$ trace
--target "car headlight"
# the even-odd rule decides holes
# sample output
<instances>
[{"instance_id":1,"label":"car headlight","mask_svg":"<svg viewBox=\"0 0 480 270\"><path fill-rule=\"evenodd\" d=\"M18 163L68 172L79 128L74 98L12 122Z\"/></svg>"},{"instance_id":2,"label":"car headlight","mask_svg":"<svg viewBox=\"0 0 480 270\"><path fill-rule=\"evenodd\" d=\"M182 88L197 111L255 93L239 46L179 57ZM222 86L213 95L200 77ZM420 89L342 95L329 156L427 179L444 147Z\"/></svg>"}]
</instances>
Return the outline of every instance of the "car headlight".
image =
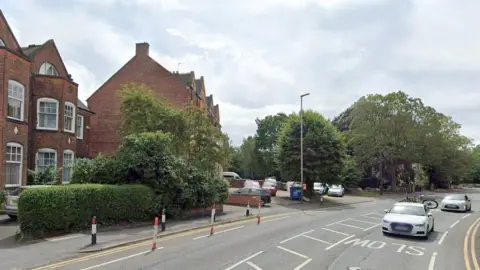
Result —
<instances>
[{"instance_id":1,"label":"car headlight","mask_svg":"<svg viewBox=\"0 0 480 270\"><path fill-rule=\"evenodd\" d=\"M387 224L391 222L385 219L383 219L383 223L386 223Z\"/></svg>"},{"instance_id":2,"label":"car headlight","mask_svg":"<svg viewBox=\"0 0 480 270\"><path fill-rule=\"evenodd\" d=\"M414 226L421 227L425 227L425 224L417 224Z\"/></svg>"}]
</instances>

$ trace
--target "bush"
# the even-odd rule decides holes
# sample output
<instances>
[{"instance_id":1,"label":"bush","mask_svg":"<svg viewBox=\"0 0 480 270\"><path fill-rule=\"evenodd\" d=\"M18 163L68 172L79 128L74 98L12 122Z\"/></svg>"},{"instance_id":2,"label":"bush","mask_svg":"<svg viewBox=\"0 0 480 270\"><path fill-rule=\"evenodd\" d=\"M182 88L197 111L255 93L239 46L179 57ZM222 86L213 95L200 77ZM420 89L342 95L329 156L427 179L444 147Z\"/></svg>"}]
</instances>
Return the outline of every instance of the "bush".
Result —
<instances>
[{"instance_id":1,"label":"bush","mask_svg":"<svg viewBox=\"0 0 480 270\"><path fill-rule=\"evenodd\" d=\"M56 170L58 169L53 165L49 165L45 170L40 172L32 170L28 170L27 181L27 185L53 185L58 184L59 179L58 177L58 173L62 170L60 169Z\"/></svg>"},{"instance_id":2,"label":"bush","mask_svg":"<svg viewBox=\"0 0 480 270\"><path fill-rule=\"evenodd\" d=\"M3 205L5 201L6 197L6 195L5 191L1 190L0 191L0 210L3 209Z\"/></svg>"},{"instance_id":3,"label":"bush","mask_svg":"<svg viewBox=\"0 0 480 270\"><path fill-rule=\"evenodd\" d=\"M125 220L136 221L143 221L152 218L154 214L154 203L155 197L154 193L149 187L141 185L105 185L93 184L79 185L72 184L55 186L31 188L23 191L18 203L20 227L23 234L35 236L41 236L53 232L70 232L89 227L93 216L97 217L98 224L109 225Z\"/></svg>"},{"instance_id":4,"label":"bush","mask_svg":"<svg viewBox=\"0 0 480 270\"><path fill-rule=\"evenodd\" d=\"M73 165L72 164L73 170L72 178L70 183L75 184L91 183L100 184L121 184L125 182L125 177L121 167L116 157L105 157L100 155L93 159L81 158L75 159Z\"/></svg>"}]
</instances>

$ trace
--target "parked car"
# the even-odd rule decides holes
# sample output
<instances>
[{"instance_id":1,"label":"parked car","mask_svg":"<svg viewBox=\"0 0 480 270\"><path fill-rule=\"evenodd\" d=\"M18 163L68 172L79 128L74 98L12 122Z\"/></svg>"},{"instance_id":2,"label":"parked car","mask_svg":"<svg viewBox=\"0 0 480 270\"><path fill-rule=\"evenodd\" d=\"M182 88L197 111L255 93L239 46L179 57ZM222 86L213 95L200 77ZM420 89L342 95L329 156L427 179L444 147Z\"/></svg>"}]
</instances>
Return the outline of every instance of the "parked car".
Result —
<instances>
[{"instance_id":1,"label":"parked car","mask_svg":"<svg viewBox=\"0 0 480 270\"><path fill-rule=\"evenodd\" d=\"M11 219L16 220L18 216L18 200L21 194L25 189L30 188L45 187L49 187L49 185L33 185L29 186L24 186L9 188L5 188L6 196L4 204L5 212L9 217Z\"/></svg>"},{"instance_id":2,"label":"parked car","mask_svg":"<svg viewBox=\"0 0 480 270\"><path fill-rule=\"evenodd\" d=\"M385 215L382 221L382 230L383 234L393 234L424 237L426 240L428 237L430 232L434 232L434 217L428 208L422 203L401 202L403 203L395 203L393 207L389 210L385 210Z\"/></svg>"},{"instance_id":3,"label":"parked car","mask_svg":"<svg viewBox=\"0 0 480 270\"><path fill-rule=\"evenodd\" d=\"M245 180L244 184L244 188L261 188L261 186L259 182L254 180Z\"/></svg>"},{"instance_id":4,"label":"parked car","mask_svg":"<svg viewBox=\"0 0 480 270\"><path fill-rule=\"evenodd\" d=\"M345 193L345 190L343 186L341 185L332 185L328 190L328 196L336 196L343 197Z\"/></svg>"},{"instance_id":5,"label":"parked car","mask_svg":"<svg viewBox=\"0 0 480 270\"><path fill-rule=\"evenodd\" d=\"M441 202L440 205L440 209L443 211L447 210L450 211L461 211L466 212L471 210L471 200L467 197L469 196L465 195L456 194L454 195L449 195L444 198Z\"/></svg>"},{"instance_id":6,"label":"parked car","mask_svg":"<svg viewBox=\"0 0 480 270\"><path fill-rule=\"evenodd\" d=\"M223 172L222 175L224 179L232 181L230 180L241 180L241 178L237 173L233 172Z\"/></svg>"},{"instance_id":7,"label":"parked car","mask_svg":"<svg viewBox=\"0 0 480 270\"><path fill-rule=\"evenodd\" d=\"M263 185L263 189L267 190L271 195L275 197L277 192L276 183L276 181L268 181L266 180Z\"/></svg>"},{"instance_id":8,"label":"parked car","mask_svg":"<svg viewBox=\"0 0 480 270\"><path fill-rule=\"evenodd\" d=\"M264 206L266 204L271 203L271 194L267 191L265 189L252 187L246 187L232 192L231 194L236 194L248 196L260 196L262 206Z\"/></svg>"},{"instance_id":9,"label":"parked car","mask_svg":"<svg viewBox=\"0 0 480 270\"><path fill-rule=\"evenodd\" d=\"M314 192L317 194L321 195L327 193L328 189L329 188L327 184L319 183L320 182L315 182L313 188L314 188Z\"/></svg>"}]
</instances>

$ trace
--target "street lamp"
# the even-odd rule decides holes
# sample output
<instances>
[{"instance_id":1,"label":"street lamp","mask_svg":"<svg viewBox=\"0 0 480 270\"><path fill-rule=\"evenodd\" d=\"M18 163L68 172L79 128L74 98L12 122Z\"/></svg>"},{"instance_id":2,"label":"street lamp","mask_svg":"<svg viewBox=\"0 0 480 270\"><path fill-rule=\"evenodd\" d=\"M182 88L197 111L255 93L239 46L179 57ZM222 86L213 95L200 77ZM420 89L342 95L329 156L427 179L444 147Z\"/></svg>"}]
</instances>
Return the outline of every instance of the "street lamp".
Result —
<instances>
[{"instance_id":1,"label":"street lamp","mask_svg":"<svg viewBox=\"0 0 480 270\"><path fill-rule=\"evenodd\" d=\"M300 129L301 127L300 136L300 149L301 151L300 162L301 184L301 201L303 204L303 181L304 183L303 176L303 98L309 95L310 95L310 93L307 93L300 95L301 106L300 115Z\"/></svg>"}]
</instances>

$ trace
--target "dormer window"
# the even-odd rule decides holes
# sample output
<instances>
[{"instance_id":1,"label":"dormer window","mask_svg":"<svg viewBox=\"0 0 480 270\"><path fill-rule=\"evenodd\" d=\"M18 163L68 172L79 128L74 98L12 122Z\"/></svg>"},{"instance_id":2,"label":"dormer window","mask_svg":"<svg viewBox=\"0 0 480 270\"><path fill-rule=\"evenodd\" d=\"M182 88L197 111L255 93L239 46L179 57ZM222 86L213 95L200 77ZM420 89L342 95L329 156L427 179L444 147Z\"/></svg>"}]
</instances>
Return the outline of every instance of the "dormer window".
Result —
<instances>
[{"instance_id":1,"label":"dormer window","mask_svg":"<svg viewBox=\"0 0 480 270\"><path fill-rule=\"evenodd\" d=\"M53 65L49 63L43 63L40 68L39 73L40 74L44 75L59 76L59 75L57 71Z\"/></svg>"},{"instance_id":2,"label":"dormer window","mask_svg":"<svg viewBox=\"0 0 480 270\"><path fill-rule=\"evenodd\" d=\"M0 47L5 47L6 46L2 39L0 37Z\"/></svg>"}]
</instances>

